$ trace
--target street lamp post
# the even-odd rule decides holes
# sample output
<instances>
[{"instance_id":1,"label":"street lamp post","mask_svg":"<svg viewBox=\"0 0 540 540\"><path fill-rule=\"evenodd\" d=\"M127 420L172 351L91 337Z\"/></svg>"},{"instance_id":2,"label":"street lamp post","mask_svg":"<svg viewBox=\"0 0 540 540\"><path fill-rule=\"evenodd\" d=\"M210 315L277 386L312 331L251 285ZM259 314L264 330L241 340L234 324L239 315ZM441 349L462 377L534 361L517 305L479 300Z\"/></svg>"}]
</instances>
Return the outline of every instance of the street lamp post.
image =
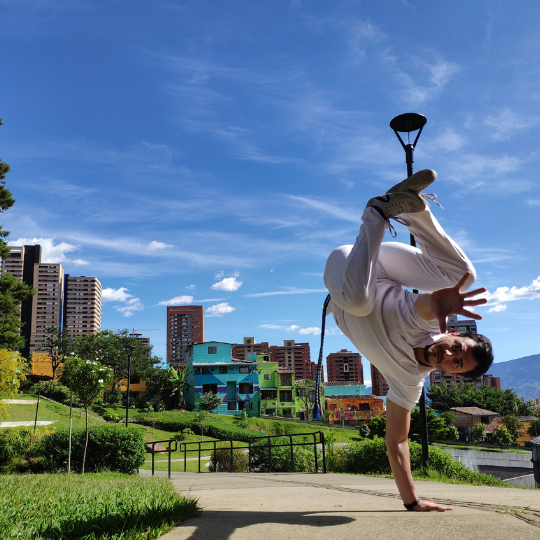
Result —
<instances>
[{"instance_id":1,"label":"street lamp post","mask_svg":"<svg viewBox=\"0 0 540 540\"><path fill-rule=\"evenodd\" d=\"M407 176L413 175L414 151L420 135L427 121L426 117L420 114L414 113L406 113L395 117L391 120L390 125L401 144L406 154ZM426 407L425 389L423 386L421 397L419 402L420 412L421 435L422 451L422 462L425 470L427 467L429 454L428 445L428 437ZM418 131L413 143L410 142L410 132ZM407 133L407 144L405 144L398 133ZM415 248L416 244L414 236L410 233L410 245ZM418 293L415 289L413 292Z\"/></svg>"},{"instance_id":2,"label":"street lamp post","mask_svg":"<svg viewBox=\"0 0 540 540\"><path fill-rule=\"evenodd\" d=\"M127 343L124 345L124 349L127 355L128 361L127 387L126 404L126 417L125 422L126 428L128 427L129 415L130 388L131 368L131 360L133 352L136 346L134 343Z\"/></svg>"}]
</instances>

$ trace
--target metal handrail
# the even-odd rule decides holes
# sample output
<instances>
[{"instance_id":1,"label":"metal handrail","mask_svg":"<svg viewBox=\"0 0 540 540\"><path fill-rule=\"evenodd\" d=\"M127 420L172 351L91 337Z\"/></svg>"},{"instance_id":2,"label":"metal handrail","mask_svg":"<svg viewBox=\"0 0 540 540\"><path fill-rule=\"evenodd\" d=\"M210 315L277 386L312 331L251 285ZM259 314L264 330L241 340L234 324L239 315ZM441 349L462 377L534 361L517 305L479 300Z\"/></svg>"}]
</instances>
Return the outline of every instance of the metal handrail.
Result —
<instances>
[{"instance_id":1,"label":"metal handrail","mask_svg":"<svg viewBox=\"0 0 540 540\"><path fill-rule=\"evenodd\" d=\"M168 443L168 450L167 448L168 456L168 478L171 479L171 454L177 450L178 446L177 440L173 439L168 439L170 440L154 441L147 443L152 445L152 450L150 451L152 455L152 476L154 476L155 468L155 445L162 443ZM172 443L174 443L174 449L170 448Z\"/></svg>"},{"instance_id":2,"label":"metal handrail","mask_svg":"<svg viewBox=\"0 0 540 540\"><path fill-rule=\"evenodd\" d=\"M230 449L230 468L229 472L233 473L233 458L235 450L248 450L248 472L252 473L252 447L257 441L266 440L268 449L268 466L270 473L272 470L272 448L285 447L290 447L290 470L294 473L294 458L293 447L298 446L309 446L313 445L315 461L315 473L319 472L318 464L319 460L317 445L320 444L322 448L322 467L323 473L326 473L326 460L324 434L320 431L315 432L253 437L248 440L246 446L233 446L233 440L197 441L180 443L179 452L184 454L184 473L187 469L187 453L195 450L189 450L188 446L197 446L196 450L198 454L198 472L201 473L201 453L203 450L202 445L211 445L211 448L204 448L204 450L212 450L215 454L218 448L217 443L229 443L228 449ZM313 437L313 441L308 441L294 442L292 437L307 437ZM273 444L272 439L283 439L284 437L290 440L286 443Z\"/></svg>"}]
</instances>

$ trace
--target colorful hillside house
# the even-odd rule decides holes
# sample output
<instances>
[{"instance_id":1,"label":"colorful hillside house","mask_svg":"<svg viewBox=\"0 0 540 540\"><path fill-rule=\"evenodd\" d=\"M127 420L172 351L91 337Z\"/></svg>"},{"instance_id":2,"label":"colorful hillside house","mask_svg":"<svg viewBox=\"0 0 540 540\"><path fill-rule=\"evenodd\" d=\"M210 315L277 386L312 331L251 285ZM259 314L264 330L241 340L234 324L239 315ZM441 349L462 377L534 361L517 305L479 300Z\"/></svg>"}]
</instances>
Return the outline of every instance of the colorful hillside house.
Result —
<instances>
[{"instance_id":1,"label":"colorful hillside house","mask_svg":"<svg viewBox=\"0 0 540 540\"><path fill-rule=\"evenodd\" d=\"M259 376L260 398L260 414L288 417L297 417L297 412L294 389L295 379L294 371L280 367L278 362L269 362L269 354L248 353L248 359L257 361L257 368Z\"/></svg>"},{"instance_id":2,"label":"colorful hillside house","mask_svg":"<svg viewBox=\"0 0 540 540\"><path fill-rule=\"evenodd\" d=\"M358 421L367 421L376 416L384 414L383 400L377 396L369 395L331 395L325 397L325 406L328 413L328 420L330 424L343 422L349 424L354 424Z\"/></svg>"},{"instance_id":3,"label":"colorful hillside house","mask_svg":"<svg viewBox=\"0 0 540 540\"><path fill-rule=\"evenodd\" d=\"M259 382L257 370L257 363L253 361L238 361L232 357L232 344L213 341L191 345L188 349L187 354L188 377L187 375L186 402L189 408L200 410L198 403L202 394L209 392L217 393L223 401L214 412L218 414L235 415L240 415L244 409L249 416L259 416Z\"/></svg>"}]
</instances>

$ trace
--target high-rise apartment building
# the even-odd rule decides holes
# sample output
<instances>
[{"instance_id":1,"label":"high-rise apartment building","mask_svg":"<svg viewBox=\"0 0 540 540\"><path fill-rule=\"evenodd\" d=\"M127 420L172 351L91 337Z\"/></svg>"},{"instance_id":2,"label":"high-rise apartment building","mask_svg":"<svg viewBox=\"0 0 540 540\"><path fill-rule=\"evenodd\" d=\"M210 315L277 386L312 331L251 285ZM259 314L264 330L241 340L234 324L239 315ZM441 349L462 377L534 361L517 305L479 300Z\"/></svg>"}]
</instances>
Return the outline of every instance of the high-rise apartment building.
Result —
<instances>
[{"instance_id":1,"label":"high-rise apartment building","mask_svg":"<svg viewBox=\"0 0 540 540\"><path fill-rule=\"evenodd\" d=\"M283 346L271 345L267 342L257 343L254 337L245 337L242 344L233 344L233 358L240 360L246 360L249 353L265 354L270 353L270 362L278 362L280 367L294 371L296 380L309 379L316 380L317 370L317 364L311 362L309 343L297 343L293 340L284 340ZM324 381L324 376L320 379Z\"/></svg>"},{"instance_id":2,"label":"high-rise apartment building","mask_svg":"<svg viewBox=\"0 0 540 540\"><path fill-rule=\"evenodd\" d=\"M202 306L167 306L167 363L176 366L183 366L187 365L187 350L190 345L204 342L204 315Z\"/></svg>"},{"instance_id":3,"label":"high-rise apartment building","mask_svg":"<svg viewBox=\"0 0 540 540\"><path fill-rule=\"evenodd\" d=\"M458 320L457 315L453 314L448 317L447 322L447 332L450 333L454 332L465 333L477 333L477 325L476 320L472 319L464 319Z\"/></svg>"},{"instance_id":4,"label":"high-rise apartment building","mask_svg":"<svg viewBox=\"0 0 540 540\"><path fill-rule=\"evenodd\" d=\"M77 276L77 277L66 274L64 278L64 297L63 328L67 330L72 338L82 335L99 332L101 329L101 319L102 289L100 281L94 277Z\"/></svg>"},{"instance_id":5,"label":"high-rise apartment building","mask_svg":"<svg viewBox=\"0 0 540 540\"><path fill-rule=\"evenodd\" d=\"M29 357L31 353L39 351L46 338L46 327L54 327L60 329L67 328L71 337L92 332L99 332L101 328L101 285L98 279L93 277L77 277L65 275L61 264L41 262L41 245L10 247L10 256L3 262L2 273L9 273L36 289L36 294L21 304L21 334L25 339L25 346L21 352L25 357Z\"/></svg>"},{"instance_id":6,"label":"high-rise apartment building","mask_svg":"<svg viewBox=\"0 0 540 540\"><path fill-rule=\"evenodd\" d=\"M387 396L389 388L387 383L380 371L371 363L370 366L371 371L372 387L372 394L376 396Z\"/></svg>"},{"instance_id":7,"label":"high-rise apartment building","mask_svg":"<svg viewBox=\"0 0 540 540\"><path fill-rule=\"evenodd\" d=\"M343 348L341 351L329 354L326 358L327 374L327 378L329 382L342 382L340 381L354 382L362 385L364 382L361 354L357 353L351 352Z\"/></svg>"}]
</instances>

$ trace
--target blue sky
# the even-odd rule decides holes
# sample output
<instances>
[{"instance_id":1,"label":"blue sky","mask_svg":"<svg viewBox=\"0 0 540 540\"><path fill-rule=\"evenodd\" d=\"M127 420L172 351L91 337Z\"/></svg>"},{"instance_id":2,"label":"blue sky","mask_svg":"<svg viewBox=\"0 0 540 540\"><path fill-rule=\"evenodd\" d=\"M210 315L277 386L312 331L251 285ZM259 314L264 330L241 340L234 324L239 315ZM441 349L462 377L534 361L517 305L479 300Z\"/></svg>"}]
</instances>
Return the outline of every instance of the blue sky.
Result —
<instances>
[{"instance_id":1,"label":"blue sky","mask_svg":"<svg viewBox=\"0 0 540 540\"><path fill-rule=\"evenodd\" d=\"M191 303L205 306L206 339L235 343L247 336L279 345L286 339L311 343L312 361L317 358L324 288L322 276L327 255L337 246L354 242L365 202L405 177L404 153L388 123L394 116L407 112L421 112L428 120L415 152L415 169L434 168L439 175L433 189L445 209L434 208L437 218L468 254L478 269L477 285L489 288L490 305L476 309L485 317L478 329L493 340L497 362L539 353L540 295L540 158L538 150L540 121L540 3L533 1L297 1L50 1L0 0L2 76L0 88L0 156L13 168L6 180L18 203L0 217L14 244L40 242L47 262L61 262L68 274L98 276L104 289L102 328L138 330L150 337L158 356L166 357L166 304ZM353 347L329 318L324 353ZM409 242L405 229L398 227L398 241Z\"/></svg>"}]
</instances>

